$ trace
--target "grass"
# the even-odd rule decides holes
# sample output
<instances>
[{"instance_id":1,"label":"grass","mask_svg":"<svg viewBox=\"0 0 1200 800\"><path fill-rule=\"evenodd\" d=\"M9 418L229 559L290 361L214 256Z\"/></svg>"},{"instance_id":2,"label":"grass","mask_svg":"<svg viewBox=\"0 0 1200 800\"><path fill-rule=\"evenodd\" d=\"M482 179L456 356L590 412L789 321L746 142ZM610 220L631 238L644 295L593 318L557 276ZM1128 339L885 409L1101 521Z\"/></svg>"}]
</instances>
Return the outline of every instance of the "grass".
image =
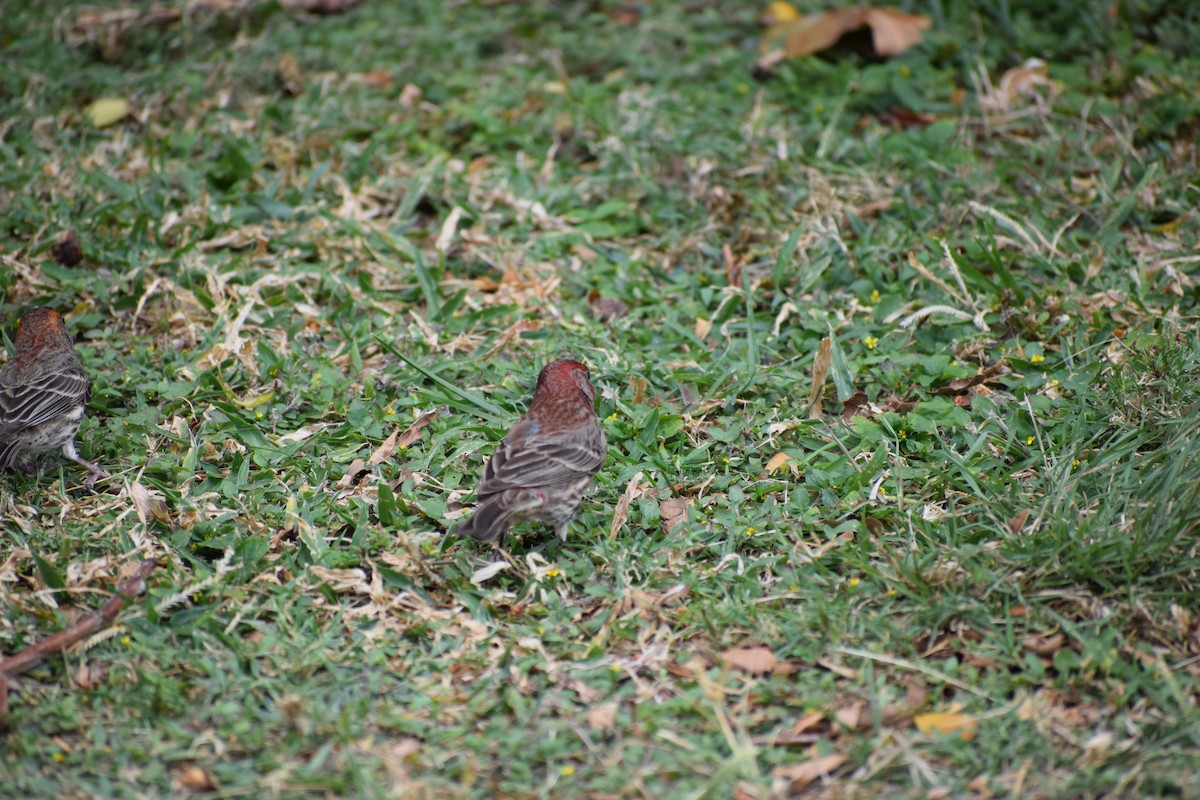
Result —
<instances>
[{"instance_id":1,"label":"grass","mask_svg":"<svg viewBox=\"0 0 1200 800\"><path fill-rule=\"evenodd\" d=\"M267 3L110 38L66 2L7 7L0 23L0 295L7 338L22 310L48 303L66 312L96 387L79 450L115 475L88 494L76 466L56 461L37 478L6 474L0 487L0 653L13 654L98 606L142 557L159 559L148 593L107 631L19 678L0 751L0 797L731 797L1200 797L1200 604L1196 173L1200 18L1169 3L1040 5L1019 2L912 6L935 20L923 46L883 63L844 53L786 63L755 79L756 7L742 3L568 4L368 3L350 13L313 18ZM611 452L565 546L535 526L517 530L502 569L489 550L444 536L465 508L486 454L525 406L539 365L568 351L590 363ZM992 79L1036 55L1057 85L993 113L979 107L981 67ZM98 129L82 113L98 97L127 98L132 115ZM77 231L85 259L73 268L55 263L50 248L68 228ZM810 419L816 353L827 338L831 363ZM767 648L775 663L736 667L746 647ZM596 310L616 300L626 312L610 320Z\"/></svg>"}]
</instances>

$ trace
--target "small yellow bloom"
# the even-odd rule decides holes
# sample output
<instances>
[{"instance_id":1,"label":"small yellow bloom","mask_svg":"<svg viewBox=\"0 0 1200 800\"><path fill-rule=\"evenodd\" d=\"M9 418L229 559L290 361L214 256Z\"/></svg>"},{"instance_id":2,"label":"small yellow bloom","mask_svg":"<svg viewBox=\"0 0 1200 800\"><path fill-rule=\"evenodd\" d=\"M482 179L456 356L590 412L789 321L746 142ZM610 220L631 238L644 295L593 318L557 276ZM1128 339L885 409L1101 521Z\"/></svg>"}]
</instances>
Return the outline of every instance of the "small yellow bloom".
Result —
<instances>
[{"instance_id":1,"label":"small yellow bloom","mask_svg":"<svg viewBox=\"0 0 1200 800\"><path fill-rule=\"evenodd\" d=\"M824 113L824 108L823 104L818 104L813 107L813 113L820 114Z\"/></svg>"},{"instance_id":2,"label":"small yellow bloom","mask_svg":"<svg viewBox=\"0 0 1200 800\"><path fill-rule=\"evenodd\" d=\"M60 763L66 761L66 757L62 752L57 752L53 754L52 759L56 762Z\"/></svg>"},{"instance_id":3,"label":"small yellow bloom","mask_svg":"<svg viewBox=\"0 0 1200 800\"><path fill-rule=\"evenodd\" d=\"M1030 359L1032 363L1040 363L1045 361L1045 356L1041 354L1034 354Z\"/></svg>"},{"instance_id":4,"label":"small yellow bloom","mask_svg":"<svg viewBox=\"0 0 1200 800\"><path fill-rule=\"evenodd\" d=\"M396 413L392 405L388 405L384 410L385 415L393 415Z\"/></svg>"},{"instance_id":5,"label":"small yellow bloom","mask_svg":"<svg viewBox=\"0 0 1200 800\"><path fill-rule=\"evenodd\" d=\"M257 411L256 414L256 418L259 419L263 419L266 415L261 411Z\"/></svg>"},{"instance_id":6,"label":"small yellow bloom","mask_svg":"<svg viewBox=\"0 0 1200 800\"><path fill-rule=\"evenodd\" d=\"M615 421L618 417L617 413L613 412L607 419L610 421Z\"/></svg>"},{"instance_id":7,"label":"small yellow bloom","mask_svg":"<svg viewBox=\"0 0 1200 800\"><path fill-rule=\"evenodd\" d=\"M876 289L871 292L869 299L870 303L874 304L878 302L880 298L880 292Z\"/></svg>"},{"instance_id":8,"label":"small yellow bloom","mask_svg":"<svg viewBox=\"0 0 1200 800\"><path fill-rule=\"evenodd\" d=\"M746 536L753 536L758 532L756 528L752 527L748 527L746 531Z\"/></svg>"},{"instance_id":9,"label":"small yellow bloom","mask_svg":"<svg viewBox=\"0 0 1200 800\"><path fill-rule=\"evenodd\" d=\"M1073 468L1077 468L1081 465L1081 461L1078 459L1074 459L1072 462L1072 466Z\"/></svg>"},{"instance_id":10,"label":"small yellow bloom","mask_svg":"<svg viewBox=\"0 0 1200 800\"><path fill-rule=\"evenodd\" d=\"M903 77L909 77L911 74L911 69L906 65L901 65L899 69L900 75Z\"/></svg>"},{"instance_id":11,"label":"small yellow bloom","mask_svg":"<svg viewBox=\"0 0 1200 800\"><path fill-rule=\"evenodd\" d=\"M723 463L727 464L730 463L730 459L727 457L723 457Z\"/></svg>"},{"instance_id":12,"label":"small yellow bloom","mask_svg":"<svg viewBox=\"0 0 1200 800\"><path fill-rule=\"evenodd\" d=\"M561 775L565 776L569 776L573 775L575 771L575 767L572 765L566 765L560 768Z\"/></svg>"},{"instance_id":13,"label":"small yellow bloom","mask_svg":"<svg viewBox=\"0 0 1200 800\"><path fill-rule=\"evenodd\" d=\"M1026 444L1028 445L1032 445L1033 444L1035 440L1035 436L1028 436L1026 440Z\"/></svg>"},{"instance_id":14,"label":"small yellow bloom","mask_svg":"<svg viewBox=\"0 0 1200 800\"><path fill-rule=\"evenodd\" d=\"M886 496L887 494L886 488L880 486L878 493L881 496Z\"/></svg>"},{"instance_id":15,"label":"small yellow bloom","mask_svg":"<svg viewBox=\"0 0 1200 800\"><path fill-rule=\"evenodd\" d=\"M906 439L907 437L907 433L905 430L901 429L897 434L898 438L902 439Z\"/></svg>"},{"instance_id":16,"label":"small yellow bloom","mask_svg":"<svg viewBox=\"0 0 1200 800\"><path fill-rule=\"evenodd\" d=\"M897 595L897 591L893 588L888 588L885 593L887 597L894 597Z\"/></svg>"},{"instance_id":17,"label":"small yellow bloom","mask_svg":"<svg viewBox=\"0 0 1200 800\"><path fill-rule=\"evenodd\" d=\"M869 336L864 339L865 344L868 349L874 349L878 344L880 340L876 337Z\"/></svg>"},{"instance_id":18,"label":"small yellow bloom","mask_svg":"<svg viewBox=\"0 0 1200 800\"><path fill-rule=\"evenodd\" d=\"M129 645L133 642L130 636L126 635L121 638L120 643L123 645Z\"/></svg>"},{"instance_id":19,"label":"small yellow bloom","mask_svg":"<svg viewBox=\"0 0 1200 800\"><path fill-rule=\"evenodd\" d=\"M557 577L561 572L556 568L551 568L545 572L547 577L552 578Z\"/></svg>"},{"instance_id":20,"label":"small yellow bloom","mask_svg":"<svg viewBox=\"0 0 1200 800\"><path fill-rule=\"evenodd\" d=\"M1056 379L1052 379L1046 383L1047 388L1053 388L1059 386L1059 381Z\"/></svg>"},{"instance_id":21,"label":"small yellow bloom","mask_svg":"<svg viewBox=\"0 0 1200 800\"><path fill-rule=\"evenodd\" d=\"M743 82L739 82L737 86L737 91L742 94L745 94L749 92L750 88L747 84Z\"/></svg>"},{"instance_id":22,"label":"small yellow bloom","mask_svg":"<svg viewBox=\"0 0 1200 800\"><path fill-rule=\"evenodd\" d=\"M856 577L849 578L848 584L850 588L857 588L860 582L860 579Z\"/></svg>"}]
</instances>

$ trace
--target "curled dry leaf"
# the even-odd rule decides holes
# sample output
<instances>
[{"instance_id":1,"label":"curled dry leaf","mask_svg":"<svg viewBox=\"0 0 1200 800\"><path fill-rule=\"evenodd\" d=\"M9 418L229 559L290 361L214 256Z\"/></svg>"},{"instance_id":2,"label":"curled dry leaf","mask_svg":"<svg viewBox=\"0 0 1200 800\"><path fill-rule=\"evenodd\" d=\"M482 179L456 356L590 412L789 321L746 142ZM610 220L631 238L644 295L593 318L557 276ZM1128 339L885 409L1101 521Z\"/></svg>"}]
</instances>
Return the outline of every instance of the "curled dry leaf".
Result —
<instances>
[{"instance_id":1,"label":"curled dry leaf","mask_svg":"<svg viewBox=\"0 0 1200 800\"><path fill-rule=\"evenodd\" d=\"M501 572L510 568L510 564L506 561L500 560L489 564L475 571L470 578L470 582L477 587L494 577Z\"/></svg>"},{"instance_id":2,"label":"curled dry leaf","mask_svg":"<svg viewBox=\"0 0 1200 800\"><path fill-rule=\"evenodd\" d=\"M1065 639L1061 632L1051 635L1030 635L1023 638L1022 643L1024 648L1041 657L1050 657L1057 653L1063 646Z\"/></svg>"},{"instance_id":3,"label":"curled dry leaf","mask_svg":"<svg viewBox=\"0 0 1200 800\"><path fill-rule=\"evenodd\" d=\"M877 56L886 57L897 55L922 41L922 31L930 27L931 22L927 17L907 14L894 8L855 7L821 12L771 26L764 35L760 48L763 54L758 63L759 69L768 69L781 60L820 52L832 46L847 33L865 27L870 28L873 49Z\"/></svg>"},{"instance_id":4,"label":"curled dry leaf","mask_svg":"<svg viewBox=\"0 0 1200 800\"><path fill-rule=\"evenodd\" d=\"M753 674L763 674L772 672L780 662L768 647L747 647L727 650L721 654L721 659L727 667Z\"/></svg>"},{"instance_id":5,"label":"curled dry leaf","mask_svg":"<svg viewBox=\"0 0 1200 800\"><path fill-rule=\"evenodd\" d=\"M827 336L822 339L814 359L813 368L813 381L808 402L810 419L819 419L822 414L822 405L825 385L831 364L832 354L832 338Z\"/></svg>"},{"instance_id":6,"label":"curled dry leaf","mask_svg":"<svg viewBox=\"0 0 1200 800\"><path fill-rule=\"evenodd\" d=\"M402 448L407 447L422 438L422 431L426 427L439 415L439 411L434 411L423 414L399 436L395 443L396 448ZM371 463L377 463L373 455Z\"/></svg>"},{"instance_id":7,"label":"curled dry leaf","mask_svg":"<svg viewBox=\"0 0 1200 800\"><path fill-rule=\"evenodd\" d=\"M179 783L185 788L191 791L199 791L208 792L217 790L217 785L209 772L204 768L197 765L189 765L182 768L178 773Z\"/></svg>"},{"instance_id":8,"label":"curled dry leaf","mask_svg":"<svg viewBox=\"0 0 1200 800\"><path fill-rule=\"evenodd\" d=\"M1009 519L1007 524L1011 533L1015 535L1021 531L1030 517L1030 510L1023 510Z\"/></svg>"},{"instance_id":9,"label":"curled dry leaf","mask_svg":"<svg viewBox=\"0 0 1200 800\"><path fill-rule=\"evenodd\" d=\"M610 538L614 538L624 525L627 519L629 506L634 499L642 493L639 484L643 476L643 471L638 471L630 480L622 496L615 507L609 533Z\"/></svg>"},{"instance_id":10,"label":"curled dry leaf","mask_svg":"<svg viewBox=\"0 0 1200 800\"><path fill-rule=\"evenodd\" d=\"M772 771L773 777L788 781L787 789L789 794L797 793L814 780L828 775L843 765L847 760L846 756L838 754L823 755L799 764L777 768Z\"/></svg>"},{"instance_id":11,"label":"curled dry leaf","mask_svg":"<svg viewBox=\"0 0 1200 800\"><path fill-rule=\"evenodd\" d=\"M358 458L353 460L347 469L345 475L337 482L336 487L340 489L348 489L360 481L367 471L367 464L363 459Z\"/></svg>"}]
</instances>

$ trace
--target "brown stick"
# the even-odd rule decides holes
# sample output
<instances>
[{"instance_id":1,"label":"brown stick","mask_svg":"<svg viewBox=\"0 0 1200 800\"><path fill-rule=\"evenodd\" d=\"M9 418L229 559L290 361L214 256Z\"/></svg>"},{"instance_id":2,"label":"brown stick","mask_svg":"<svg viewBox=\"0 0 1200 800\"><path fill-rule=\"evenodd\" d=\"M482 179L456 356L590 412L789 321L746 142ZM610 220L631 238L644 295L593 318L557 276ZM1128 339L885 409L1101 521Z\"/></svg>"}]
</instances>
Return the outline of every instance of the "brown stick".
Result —
<instances>
[{"instance_id":1,"label":"brown stick","mask_svg":"<svg viewBox=\"0 0 1200 800\"><path fill-rule=\"evenodd\" d=\"M83 617L67 628L39 642L34 643L15 655L5 659L0 659L0 718L8 712L7 694L7 679L22 673L51 656L66 650L86 637L106 626L114 620L127 600L132 600L144 593L146 589L145 580L157 565L154 559L147 559L138 568L132 577L118 585L116 592L98 611Z\"/></svg>"}]
</instances>

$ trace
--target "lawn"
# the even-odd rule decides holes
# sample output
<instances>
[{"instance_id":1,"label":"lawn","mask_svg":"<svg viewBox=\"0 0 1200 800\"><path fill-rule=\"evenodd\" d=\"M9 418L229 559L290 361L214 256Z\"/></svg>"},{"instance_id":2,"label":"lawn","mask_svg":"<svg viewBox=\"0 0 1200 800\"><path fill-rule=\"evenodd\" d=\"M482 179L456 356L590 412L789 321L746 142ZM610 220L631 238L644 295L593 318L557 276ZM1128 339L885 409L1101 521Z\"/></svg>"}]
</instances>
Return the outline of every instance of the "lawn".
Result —
<instances>
[{"instance_id":1,"label":"lawn","mask_svg":"<svg viewBox=\"0 0 1200 800\"><path fill-rule=\"evenodd\" d=\"M881 60L851 45L757 69L761 8L749 2L368 2L317 16L271 2L101 9L51 1L6 4L0 19L0 325L9 351L20 313L47 304L65 313L95 388L78 449L113 474L87 492L85 470L54 456L38 476L0 474L0 656L15 655L95 612L147 558L157 566L109 626L12 678L0 731L0 797L587 798L1200 797L1200 254L1199 250L1200 12L1169 1L908 3L932 22L920 46ZM484 460L528 403L539 366L567 353L589 364L610 453L564 545L537 524L516 527L502 551L446 535L467 514Z\"/></svg>"}]
</instances>

